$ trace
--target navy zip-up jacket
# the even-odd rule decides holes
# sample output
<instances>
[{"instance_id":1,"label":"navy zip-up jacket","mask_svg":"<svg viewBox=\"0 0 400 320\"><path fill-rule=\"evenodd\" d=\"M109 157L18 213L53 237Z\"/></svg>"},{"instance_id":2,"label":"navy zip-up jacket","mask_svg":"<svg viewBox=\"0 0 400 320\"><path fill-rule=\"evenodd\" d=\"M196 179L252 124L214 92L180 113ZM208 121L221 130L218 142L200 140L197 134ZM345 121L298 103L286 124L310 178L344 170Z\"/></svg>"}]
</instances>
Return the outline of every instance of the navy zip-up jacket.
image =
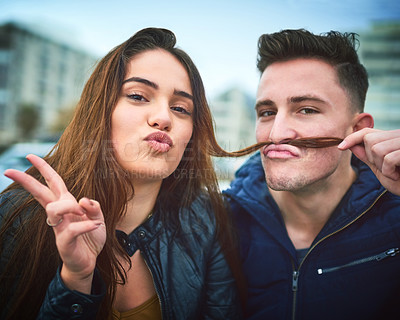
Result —
<instances>
[{"instance_id":1,"label":"navy zip-up jacket","mask_svg":"<svg viewBox=\"0 0 400 320\"><path fill-rule=\"evenodd\" d=\"M248 283L248 299L246 313L248 319L272 320L277 319L330 320L400 319L400 197L394 195L383 188L371 170L353 155L352 164L357 173L357 179L340 202L329 220L315 239L303 260L300 264L296 257L296 250L289 238L278 207L267 189L259 152L248 160L238 172L230 188L224 192L228 199L237 227L240 239L243 267Z\"/></svg>"}]
</instances>

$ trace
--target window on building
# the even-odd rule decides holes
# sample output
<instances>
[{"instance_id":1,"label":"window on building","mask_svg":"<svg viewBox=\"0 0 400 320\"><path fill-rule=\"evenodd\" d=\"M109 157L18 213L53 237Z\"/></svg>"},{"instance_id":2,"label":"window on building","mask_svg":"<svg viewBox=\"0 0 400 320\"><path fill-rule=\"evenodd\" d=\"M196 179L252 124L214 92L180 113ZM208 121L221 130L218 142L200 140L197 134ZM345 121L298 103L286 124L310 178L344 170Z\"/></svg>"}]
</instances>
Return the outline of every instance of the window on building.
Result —
<instances>
[{"instance_id":1,"label":"window on building","mask_svg":"<svg viewBox=\"0 0 400 320\"><path fill-rule=\"evenodd\" d=\"M39 91L39 95L40 99L44 99L44 98L46 94L46 82L44 78L40 78L39 81L38 85Z\"/></svg>"},{"instance_id":2,"label":"window on building","mask_svg":"<svg viewBox=\"0 0 400 320\"><path fill-rule=\"evenodd\" d=\"M0 64L0 88L6 88L7 84L7 80L8 66L5 64Z\"/></svg>"},{"instance_id":3,"label":"window on building","mask_svg":"<svg viewBox=\"0 0 400 320\"><path fill-rule=\"evenodd\" d=\"M45 77L48 75L49 63L48 51L48 47L44 45L41 49L41 52L39 56L39 70L41 77Z\"/></svg>"},{"instance_id":4,"label":"window on building","mask_svg":"<svg viewBox=\"0 0 400 320\"><path fill-rule=\"evenodd\" d=\"M64 95L65 97L64 90L64 89L60 84L57 89L58 93L58 105L61 106L63 104L64 100Z\"/></svg>"},{"instance_id":5,"label":"window on building","mask_svg":"<svg viewBox=\"0 0 400 320\"><path fill-rule=\"evenodd\" d=\"M61 60L63 61L60 61L59 66L59 81L61 82L65 80L66 78L67 69L65 60Z\"/></svg>"},{"instance_id":6,"label":"window on building","mask_svg":"<svg viewBox=\"0 0 400 320\"><path fill-rule=\"evenodd\" d=\"M1 129L5 127L5 121L6 123L5 118L6 106L5 104L0 102L0 129Z\"/></svg>"}]
</instances>

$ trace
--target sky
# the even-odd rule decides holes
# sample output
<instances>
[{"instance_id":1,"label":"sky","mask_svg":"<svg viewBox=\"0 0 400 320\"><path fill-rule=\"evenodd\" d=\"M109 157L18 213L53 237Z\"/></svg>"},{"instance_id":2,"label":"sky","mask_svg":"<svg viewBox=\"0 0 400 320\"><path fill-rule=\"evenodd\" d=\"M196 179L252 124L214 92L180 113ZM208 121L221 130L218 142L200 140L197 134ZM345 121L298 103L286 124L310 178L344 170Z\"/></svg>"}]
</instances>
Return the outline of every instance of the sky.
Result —
<instances>
[{"instance_id":1,"label":"sky","mask_svg":"<svg viewBox=\"0 0 400 320\"><path fill-rule=\"evenodd\" d=\"M96 56L101 57L114 47L127 39L140 29L147 27L163 27L171 30L176 34L178 46L187 52L194 61L202 75L208 97L212 98L232 87L241 88L253 96L256 92L259 75L256 69L257 41L260 34L274 32L284 29L305 28L315 33L320 33L332 30L362 32L370 27L371 23L386 20L400 20L400 0L245 0L240 1L232 0L172 1L149 0L145 1L127 0L0 0L0 23L15 21L37 25L60 40L81 48Z\"/></svg>"}]
</instances>

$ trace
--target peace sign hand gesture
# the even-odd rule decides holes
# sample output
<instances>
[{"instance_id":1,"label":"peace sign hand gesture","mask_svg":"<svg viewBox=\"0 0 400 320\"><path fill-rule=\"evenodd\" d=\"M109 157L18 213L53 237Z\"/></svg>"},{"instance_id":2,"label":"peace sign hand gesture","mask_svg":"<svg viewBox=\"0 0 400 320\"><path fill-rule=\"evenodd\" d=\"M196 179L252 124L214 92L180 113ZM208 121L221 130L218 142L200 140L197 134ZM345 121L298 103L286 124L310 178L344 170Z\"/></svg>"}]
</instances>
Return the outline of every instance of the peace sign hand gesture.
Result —
<instances>
[{"instance_id":1,"label":"peace sign hand gesture","mask_svg":"<svg viewBox=\"0 0 400 320\"><path fill-rule=\"evenodd\" d=\"M100 206L98 202L87 198L81 198L78 203L74 197L67 189L63 180L49 164L39 157L34 155L28 155L27 158L39 171L48 185L44 185L31 176L23 172L17 170L11 169L6 170L4 174L11 179L21 184L41 205L46 210L47 216L47 223L53 228L55 235L57 248L63 263L61 271L61 276L66 286L72 290L76 290L88 294L90 293L96 260L104 245L106 238L106 232L103 215Z\"/></svg>"}]
</instances>

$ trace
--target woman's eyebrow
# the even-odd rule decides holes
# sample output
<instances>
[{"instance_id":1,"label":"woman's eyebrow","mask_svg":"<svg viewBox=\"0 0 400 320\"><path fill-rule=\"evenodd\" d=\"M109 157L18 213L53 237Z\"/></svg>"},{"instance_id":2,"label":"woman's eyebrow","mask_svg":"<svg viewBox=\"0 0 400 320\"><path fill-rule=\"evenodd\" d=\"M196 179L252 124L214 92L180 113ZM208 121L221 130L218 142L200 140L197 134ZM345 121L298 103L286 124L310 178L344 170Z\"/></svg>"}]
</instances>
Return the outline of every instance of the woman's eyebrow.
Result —
<instances>
[{"instance_id":1,"label":"woman's eyebrow","mask_svg":"<svg viewBox=\"0 0 400 320\"><path fill-rule=\"evenodd\" d=\"M124 80L122 84L124 84L128 82L137 82L142 83L155 89L157 89L160 87L157 84L149 80L143 78L137 77L132 77L125 80Z\"/></svg>"},{"instance_id":2,"label":"woman's eyebrow","mask_svg":"<svg viewBox=\"0 0 400 320\"><path fill-rule=\"evenodd\" d=\"M159 89L159 86L155 83L149 80L143 78L137 77L132 77L125 80L124 80L122 84L124 84L128 82L137 82L142 83L146 85L155 89ZM175 89L174 91L174 95L182 96L183 97L193 100L193 96L190 94L182 90L177 90Z\"/></svg>"},{"instance_id":3,"label":"woman's eyebrow","mask_svg":"<svg viewBox=\"0 0 400 320\"><path fill-rule=\"evenodd\" d=\"M189 99L193 101L193 96L190 94L186 92L181 90L176 90L175 88L174 93L174 95L176 95L184 97Z\"/></svg>"}]
</instances>

